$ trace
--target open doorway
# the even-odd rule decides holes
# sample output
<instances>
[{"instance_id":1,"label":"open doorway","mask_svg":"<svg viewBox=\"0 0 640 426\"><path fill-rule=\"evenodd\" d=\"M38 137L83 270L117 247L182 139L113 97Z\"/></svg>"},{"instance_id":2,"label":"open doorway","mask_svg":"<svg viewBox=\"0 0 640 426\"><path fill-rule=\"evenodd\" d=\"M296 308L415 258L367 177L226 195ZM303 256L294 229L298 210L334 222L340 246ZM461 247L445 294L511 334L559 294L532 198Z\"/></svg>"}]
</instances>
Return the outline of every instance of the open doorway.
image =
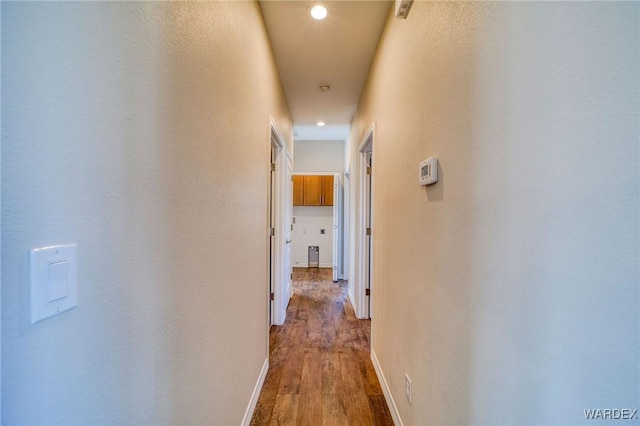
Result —
<instances>
[{"instance_id":1,"label":"open doorway","mask_svg":"<svg viewBox=\"0 0 640 426\"><path fill-rule=\"evenodd\" d=\"M296 268L315 268L332 270L332 280L335 282L343 278L343 201L342 173L320 172L294 172L292 264Z\"/></svg>"}]
</instances>

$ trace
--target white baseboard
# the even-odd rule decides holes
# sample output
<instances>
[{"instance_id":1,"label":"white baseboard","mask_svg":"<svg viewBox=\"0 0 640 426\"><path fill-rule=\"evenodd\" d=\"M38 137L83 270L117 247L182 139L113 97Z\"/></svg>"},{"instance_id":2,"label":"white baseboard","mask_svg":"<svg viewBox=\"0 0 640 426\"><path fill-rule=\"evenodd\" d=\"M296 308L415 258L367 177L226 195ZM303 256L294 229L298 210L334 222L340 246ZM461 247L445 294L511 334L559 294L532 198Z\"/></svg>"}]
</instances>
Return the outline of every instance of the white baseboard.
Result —
<instances>
[{"instance_id":1,"label":"white baseboard","mask_svg":"<svg viewBox=\"0 0 640 426\"><path fill-rule=\"evenodd\" d=\"M269 360L268 355L265 360L261 371L254 389L248 406L241 424L244 426L249 426L261 391L263 385L269 368Z\"/></svg>"},{"instance_id":2,"label":"white baseboard","mask_svg":"<svg viewBox=\"0 0 640 426\"><path fill-rule=\"evenodd\" d=\"M392 396L388 385L373 349L371 349L371 360L383 391L384 396L393 419L395 426L404 426L394 400Z\"/></svg>"},{"instance_id":3,"label":"white baseboard","mask_svg":"<svg viewBox=\"0 0 640 426\"><path fill-rule=\"evenodd\" d=\"M355 302L355 299L353 295L352 288L350 287L347 293L348 295L349 300L351 304L355 314L358 319L362 319L358 316L358 311L357 306Z\"/></svg>"}]
</instances>

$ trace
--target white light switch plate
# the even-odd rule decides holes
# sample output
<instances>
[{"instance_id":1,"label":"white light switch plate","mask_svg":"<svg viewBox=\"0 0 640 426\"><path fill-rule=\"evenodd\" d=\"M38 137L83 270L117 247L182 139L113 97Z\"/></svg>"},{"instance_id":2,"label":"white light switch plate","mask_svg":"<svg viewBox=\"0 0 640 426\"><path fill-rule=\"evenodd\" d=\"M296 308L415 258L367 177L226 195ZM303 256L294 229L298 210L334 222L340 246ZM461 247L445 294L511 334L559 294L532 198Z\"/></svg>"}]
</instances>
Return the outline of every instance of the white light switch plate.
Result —
<instances>
[{"instance_id":1,"label":"white light switch plate","mask_svg":"<svg viewBox=\"0 0 640 426\"><path fill-rule=\"evenodd\" d=\"M73 308L77 306L77 261L76 244L69 244L33 249L29 251L30 284L31 296L31 324L58 314Z\"/></svg>"}]
</instances>

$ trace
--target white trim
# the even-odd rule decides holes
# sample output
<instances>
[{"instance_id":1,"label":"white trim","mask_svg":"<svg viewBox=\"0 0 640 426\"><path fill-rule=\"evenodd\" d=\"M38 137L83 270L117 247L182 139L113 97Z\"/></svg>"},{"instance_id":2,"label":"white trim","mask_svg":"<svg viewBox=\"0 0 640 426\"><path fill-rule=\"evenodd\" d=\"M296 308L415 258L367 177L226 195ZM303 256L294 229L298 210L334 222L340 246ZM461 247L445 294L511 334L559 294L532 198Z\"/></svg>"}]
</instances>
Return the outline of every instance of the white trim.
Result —
<instances>
[{"instance_id":1,"label":"white trim","mask_svg":"<svg viewBox=\"0 0 640 426\"><path fill-rule=\"evenodd\" d=\"M241 424L244 426L249 426L261 391L269 368L269 360L268 355L263 364L263 366L252 394L250 399L249 404L246 410Z\"/></svg>"},{"instance_id":2,"label":"white trim","mask_svg":"<svg viewBox=\"0 0 640 426\"><path fill-rule=\"evenodd\" d=\"M369 150L369 148L372 148L373 142L373 138L375 130L375 123L372 123L367 130L359 145L358 150L361 153L365 152Z\"/></svg>"},{"instance_id":3,"label":"white trim","mask_svg":"<svg viewBox=\"0 0 640 426\"><path fill-rule=\"evenodd\" d=\"M281 133L278 128L276 123L274 119L270 115L269 119L271 136L275 139L277 144L279 148L283 148L285 147L284 140Z\"/></svg>"},{"instance_id":4,"label":"white trim","mask_svg":"<svg viewBox=\"0 0 640 426\"><path fill-rule=\"evenodd\" d=\"M356 306L354 295L352 289L354 288L351 286L349 286L349 289L347 293L348 295L349 300L355 312L356 311L357 313L357 304Z\"/></svg>"},{"instance_id":5,"label":"white trim","mask_svg":"<svg viewBox=\"0 0 640 426\"><path fill-rule=\"evenodd\" d=\"M370 357L375 371L383 391L384 396L394 422L395 426L403 426L403 423L385 377L374 350L373 351L373 347L370 352Z\"/></svg>"}]
</instances>

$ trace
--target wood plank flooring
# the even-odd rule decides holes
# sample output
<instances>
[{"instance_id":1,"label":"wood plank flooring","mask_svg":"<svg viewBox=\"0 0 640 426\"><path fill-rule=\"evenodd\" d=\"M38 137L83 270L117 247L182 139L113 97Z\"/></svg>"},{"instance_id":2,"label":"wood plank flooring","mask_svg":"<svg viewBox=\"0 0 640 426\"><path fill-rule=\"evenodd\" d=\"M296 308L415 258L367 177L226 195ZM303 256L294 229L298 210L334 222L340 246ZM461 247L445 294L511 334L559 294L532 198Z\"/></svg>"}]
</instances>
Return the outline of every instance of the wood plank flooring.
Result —
<instances>
[{"instance_id":1,"label":"wood plank flooring","mask_svg":"<svg viewBox=\"0 0 640 426\"><path fill-rule=\"evenodd\" d=\"M272 326L270 332L270 366L251 421L251 425L376 425L394 425L370 358L370 320L357 320L347 297L347 282L331 282L331 269L294 268L294 293L287 310L287 318L284 326Z\"/></svg>"}]
</instances>

